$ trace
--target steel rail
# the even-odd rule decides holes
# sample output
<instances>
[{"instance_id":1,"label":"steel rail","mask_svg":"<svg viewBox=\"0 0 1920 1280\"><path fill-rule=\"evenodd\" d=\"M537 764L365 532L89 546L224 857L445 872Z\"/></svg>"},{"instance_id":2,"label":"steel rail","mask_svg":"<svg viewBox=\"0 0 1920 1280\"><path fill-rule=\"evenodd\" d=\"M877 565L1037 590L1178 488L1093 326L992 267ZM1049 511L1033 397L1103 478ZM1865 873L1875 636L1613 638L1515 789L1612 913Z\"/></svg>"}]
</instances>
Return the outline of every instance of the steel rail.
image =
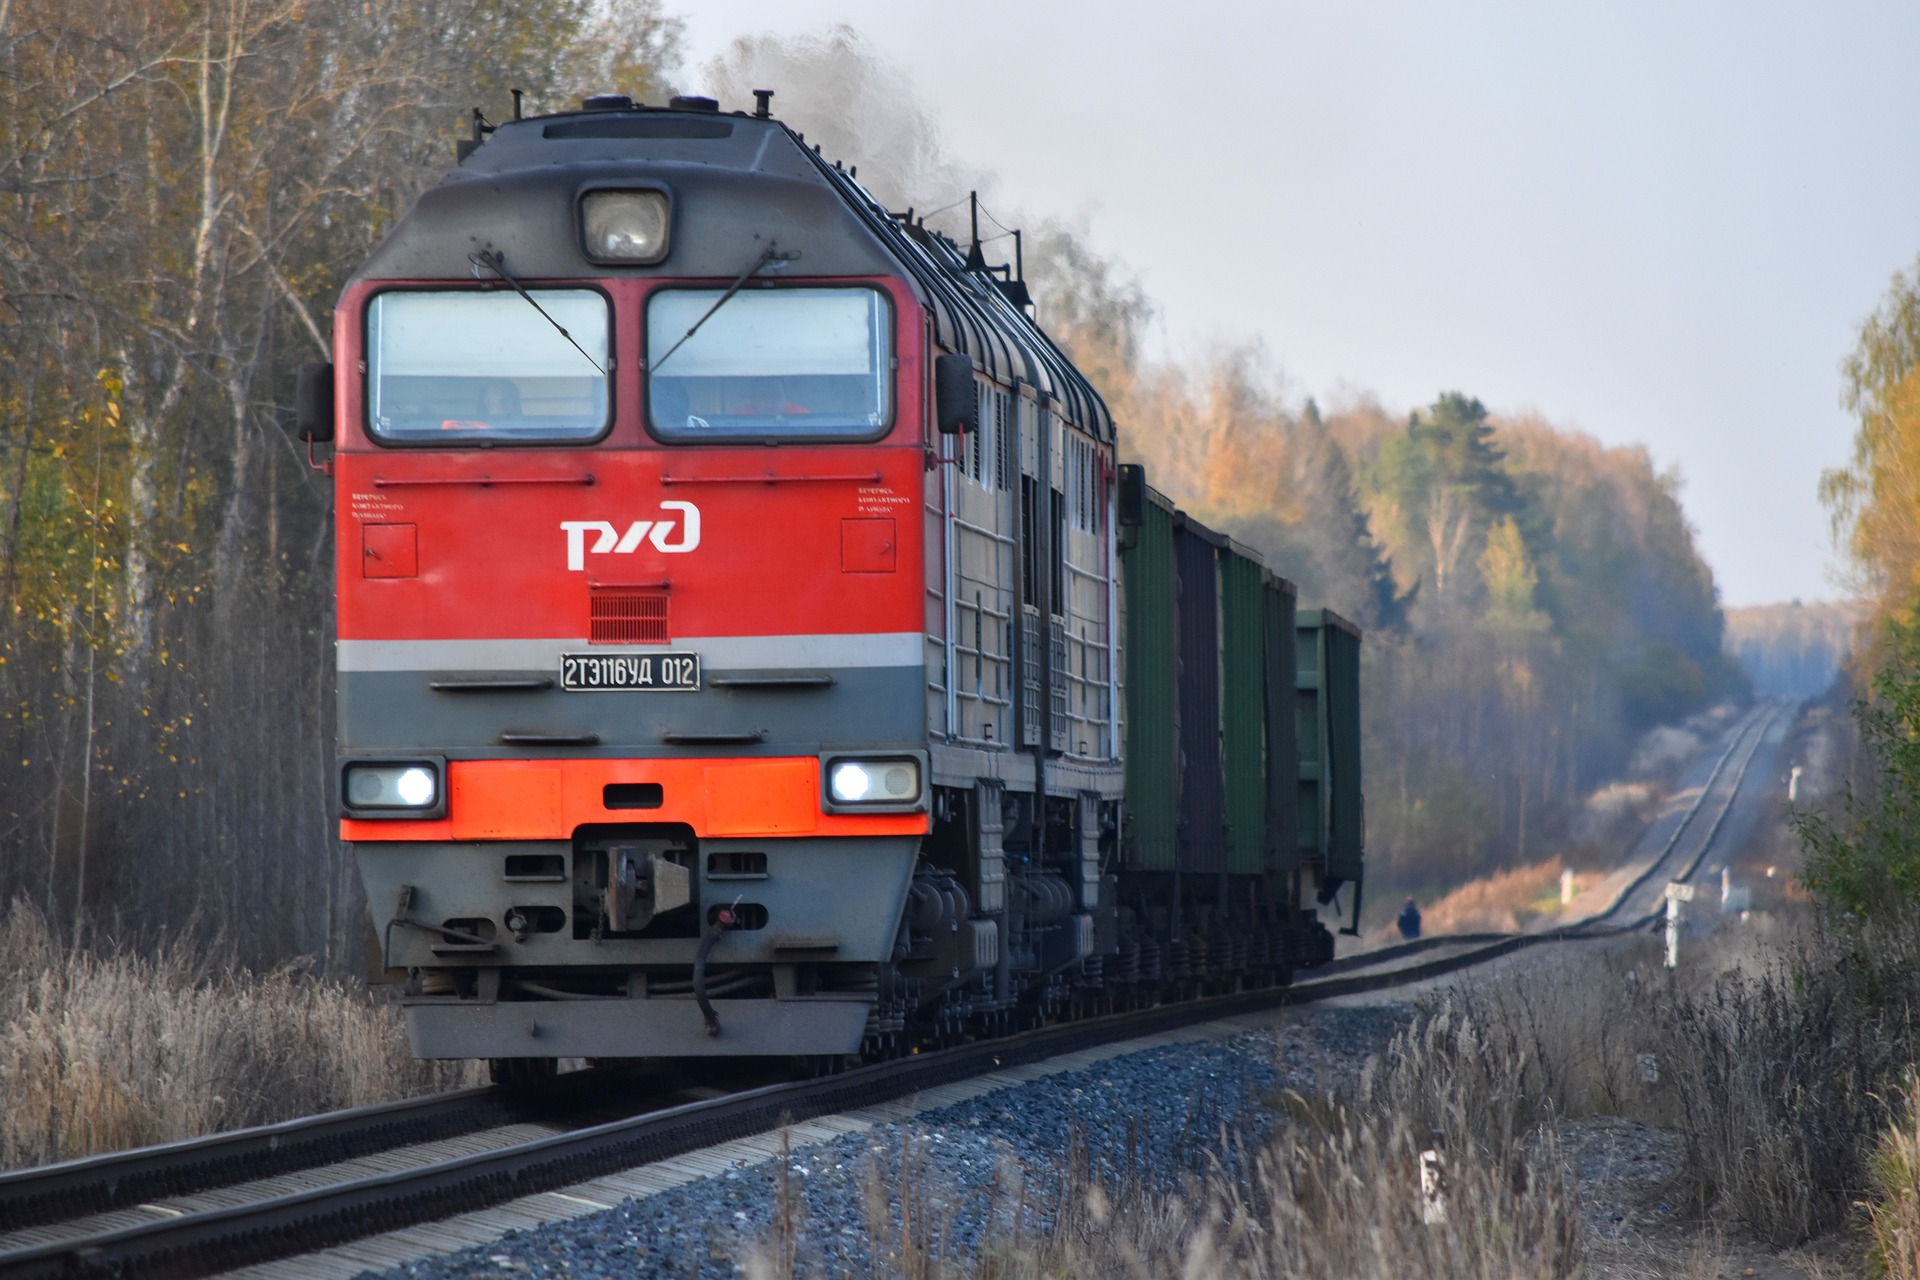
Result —
<instances>
[{"instance_id":1,"label":"steel rail","mask_svg":"<svg viewBox=\"0 0 1920 1280\"><path fill-rule=\"evenodd\" d=\"M615 1067L570 1073L538 1093L520 1095L494 1086L469 1088L370 1105L0 1173L0 1233L12 1233L88 1215L120 1211L168 1197L187 1195L300 1171L410 1145L441 1140L511 1123L561 1118L570 1112L605 1103L616 1088L639 1077L632 1068ZM659 1080L660 1091L668 1094L683 1086L672 1079Z\"/></svg>"},{"instance_id":2,"label":"steel rail","mask_svg":"<svg viewBox=\"0 0 1920 1280\"><path fill-rule=\"evenodd\" d=\"M1611 918L1631 896L1659 872L1702 807L1727 762L1731 760L1758 722L1771 722L1783 708L1756 708L1737 728L1662 850L1650 860L1646 868L1616 894L1610 903L1593 914L1538 936L1553 938L1599 924ZM1319 976L1360 968L1373 968L1385 962L1442 947L1498 943L1521 935L1498 932L1479 932L1464 934L1433 935L1337 959L1313 970ZM1736 778L1735 794L1755 751L1750 750ZM1689 875L1706 851L1704 844L1686 871ZM1716 833L1729 805L1723 807L1709 835ZM1753 736L1755 750L1764 731Z\"/></svg>"},{"instance_id":3,"label":"steel rail","mask_svg":"<svg viewBox=\"0 0 1920 1280\"><path fill-rule=\"evenodd\" d=\"M1569 927L1577 928L1596 923L1609 917L1658 874L1705 803L1726 764L1751 736L1747 752L1735 774L1732 787L1701 844L1680 874L1668 877L1685 883L1704 858L1739 793L1749 767L1767 732L1787 708L1786 704L1771 703L1757 710L1737 732L1714 766L1698 795L1658 856L1616 896L1613 902L1602 911ZM1644 919L1658 918L1657 910Z\"/></svg>"},{"instance_id":4,"label":"steel rail","mask_svg":"<svg viewBox=\"0 0 1920 1280\"><path fill-rule=\"evenodd\" d=\"M1735 801L1767 729L1785 708L1775 706L1737 734L1661 855L1604 911L1566 928L1536 933L1438 936L1334 963L1368 971L1112 1014L860 1068L827 1079L766 1086L458 1158L263 1200L125 1227L0 1254L0 1277L66 1277L100 1275L195 1276L301 1252L566 1185L820 1116L894 1099L991 1071L1206 1022L1439 978L1539 944L1615 937L1641 928L1658 913L1607 928L1592 927L1618 910L1670 856L1734 753L1752 737L1717 817L1685 871L1696 870ZM136 1204L156 1194L177 1194L164 1179L184 1176L196 1160L282 1159L331 1141L372 1142L371 1116L387 1124L432 1125L434 1117L505 1105L499 1090L480 1089L320 1117L0 1176L0 1204L48 1204L47 1196L92 1184L117 1205ZM1465 944L1466 950L1409 965L1389 963L1423 951ZM316 1161L296 1156L280 1169L311 1167ZM480 1127L460 1120L460 1132Z\"/></svg>"},{"instance_id":5,"label":"steel rail","mask_svg":"<svg viewBox=\"0 0 1920 1280\"><path fill-rule=\"evenodd\" d=\"M365 1155L396 1146L447 1138L512 1119L505 1092L494 1088L474 1088L339 1111L169 1143L0 1173L0 1230L9 1232L90 1214L110 1212L173 1195L187 1194Z\"/></svg>"},{"instance_id":6,"label":"steel rail","mask_svg":"<svg viewBox=\"0 0 1920 1280\"><path fill-rule=\"evenodd\" d=\"M1786 709L1777 703L1766 720L1757 729L1744 759L1734 778L1728 801L1716 816L1694 856L1682 873L1674 878L1683 882L1688 881L1712 847L1722 825L1729 814L1744 782L1746 775L1764 740L1766 733Z\"/></svg>"}]
</instances>

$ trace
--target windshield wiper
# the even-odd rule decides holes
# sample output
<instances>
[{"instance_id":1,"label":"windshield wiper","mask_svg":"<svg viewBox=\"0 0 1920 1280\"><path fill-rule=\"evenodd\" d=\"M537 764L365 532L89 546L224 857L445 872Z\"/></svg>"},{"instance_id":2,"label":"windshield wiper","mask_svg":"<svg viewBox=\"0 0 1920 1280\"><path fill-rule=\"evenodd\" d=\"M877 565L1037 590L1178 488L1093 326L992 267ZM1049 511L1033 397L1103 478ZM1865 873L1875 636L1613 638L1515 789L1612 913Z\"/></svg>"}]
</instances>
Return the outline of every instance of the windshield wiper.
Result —
<instances>
[{"instance_id":1,"label":"windshield wiper","mask_svg":"<svg viewBox=\"0 0 1920 1280\"><path fill-rule=\"evenodd\" d=\"M603 378L607 372L571 335L568 330L558 323L505 268L503 256L492 251L484 249L469 255L471 263L491 270L512 287L575 348Z\"/></svg>"},{"instance_id":2,"label":"windshield wiper","mask_svg":"<svg viewBox=\"0 0 1920 1280\"><path fill-rule=\"evenodd\" d=\"M740 291L752 276L770 264L780 264L797 259L802 255L797 251L780 253L775 243L769 242L767 247L732 283L715 303L657 360L652 362L649 370L654 373L723 306Z\"/></svg>"}]
</instances>

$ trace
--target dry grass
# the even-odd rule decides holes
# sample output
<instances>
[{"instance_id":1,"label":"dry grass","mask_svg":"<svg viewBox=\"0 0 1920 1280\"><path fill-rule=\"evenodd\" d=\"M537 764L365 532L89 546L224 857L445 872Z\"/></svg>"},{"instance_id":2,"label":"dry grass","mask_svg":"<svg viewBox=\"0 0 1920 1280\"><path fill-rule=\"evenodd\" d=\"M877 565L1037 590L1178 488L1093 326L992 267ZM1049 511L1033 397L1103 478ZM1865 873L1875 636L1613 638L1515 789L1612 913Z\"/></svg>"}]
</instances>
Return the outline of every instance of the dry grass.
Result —
<instances>
[{"instance_id":1,"label":"dry grass","mask_svg":"<svg viewBox=\"0 0 1920 1280\"><path fill-rule=\"evenodd\" d=\"M956 1195L913 1144L869 1173L871 1265L850 1273L938 1280L1078 1280L1095 1277L1555 1277L1576 1274L1588 1256L1570 1175L1560 1154L1559 1124L1583 1115L1619 1115L1681 1134L1688 1157L1676 1180L1636 1192L1695 1207L1698 1218L1664 1219L1658 1242L1609 1242L1595 1274L1733 1275L1757 1260L1764 1275L1856 1274L1855 1248L1834 1233L1851 1220L1869 1225L1886 1276L1920 1280L1920 1118L1910 1064L1920 1043L1909 1012L1920 1009L1920 928L1834 938L1755 922L1687 942L1679 976L1667 974L1652 936L1529 953L1525 962L1436 996L1346 1095L1284 1093L1273 1138L1249 1152L1222 1142L1209 1175L1169 1186L1095 1178L1082 1154L1052 1170L1006 1169L982 1218L992 1225L978 1248L949 1248ZM748 1273L763 1278L848 1273L809 1247L806 1214L786 1199ZM1431 1147L1447 1158L1446 1222L1423 1223L1416 1179L1420 1152ZM1871 1184L1878 1197L1866 1215L1854 1217Z\"/></svg>"},{"instance_id":2,"label":"dry grass","mask_svg":"<svg viewBox=\"0 0 1920 1280\"><path fill-rule=\"evenodd\" d=\"M397 1011L366 993L291 967L260 975L211 961L179 945L148 956L109 946L74 952L63 947L34 908L16 902L0 919L0 1168L37 1164L382 1101L471 1082L468 1067L412 1061Z\"/></svg>"},{"instance_id":3,"label":"dry grass","mask_svg":"<svg viewBox=\"0 0 1920 1280\"><path fill-rule=\"evenodd\" d=\"M1679 1131L1687 1140L1688 1166L1676 1194L1710 1220L1776 1247L1796 1246L1844 1228L1867 1189L1874 1152L1898 1149L1898 1139L1883 1139L1892 1113L1889 1100L1920 1052L1920 923L1834 933L1780 926L1756 919L1685 943L1678 978L1663 970L1654 940L1543 955L1453 995L1516 1071L1516 1086L1562 1115L1612 1114Z\"/></svg>"},{"instance_id":4,"label":"dry grass","mask_svg":"<svg viewBox=\"0 0 1920 1280\"><path fill-rule=\"evenodd\" d=\"M1422 910L1423 932L1430 935L1477 932L1519 932L1542 915L1557 912L1562 873L1566 869L1560 857L1538 864L1496 873L1462 885Z\"/></svg>"},{"instance_id":5,"label":"dry grass","mask_svg":"<svg viewBox=\"0 0 1920 1280\"><path fill-rule=\"evenodd\" d=\"M1866 1205L1866 1219L1872 1247L1871 1258L1880 1274L1891 1280L1920 1280L1920 1079L1910 1073L1897 1101L1903 1114L1884 1133L1869 1163L1876 1197Z\"/></svg>"},{"instance_id":6,"label":"dry grass","mask_svg":"<svg viewBox=\"0 0 1920 1280\"><path fill-rule=\"evenodd\" d=\"M1797 1244L1841 1227L1868 1186L1868 1163L1892 1115L1890 1099L1920 1053L1920 926L1909 924L1842 933L1806 935L1756 972L1726 971L1704 990L1675 998L1663 1008L1662 1078L1688 1139L1698 1201L1776 1246Z\"/></svg>"},{"instance_id":7,"label":"dry grass","mask_svg":"<svg viewBox=\"0 0 1920 1280\"><path fill-rule=\"evenodd\" d=\"M1656 1124L1673 1119L1658 1092L1649 1088L1646 1075L1657 1070L1666 1047L1658 1011L1671 992L1656 944L1636 941L1625 946L1593 944L1530 951L1523 959L1454 989L1445 997L1478 1025L1511 1075L1512 1085L1561 1118L1614 1114Z\"/></svg>"},{"instance_id":8,"label":"dry grass","mask_svg":"<svg viewBox=\"0 0 1920 1280\"><path fill-rule=\"evenodd\" d=\"M970 1250L949 1247L956 1200L908 1133L897 1163L868 1170L868 1275L931 1280L1111 1280L1118 1277L1347 1277L1403 1280L1555 1278L1576 1274L1580 1259L1579 1221L1560 1160L1555 1125L1540 1100L1513 1087L1514 1067L1457 1006L1447 1005L1422 1018L1368 1065L1351 1097L1284 1095L1278 1102L1286 1113L1272 1139L1253 1152L1222 1146L1207 1177L1186 1177L1176 1189L1132 1178L1118 1183L1095 1178L1084 1152L1069 1151L1052 1195L1029 1201L1030 1172L1008 1163L998 1176L984 1241ZM773 1227L746 1268L755 1279L848 1273L809 1246L810 1225L781 1181ZM1444 1213L1428 1222L1418 1182L1422 1151L1437 1150L1445 1157ZM1052 1185L1057 1179L1039 1175L1031 1185Z\"/></svg>"}]
</instances>

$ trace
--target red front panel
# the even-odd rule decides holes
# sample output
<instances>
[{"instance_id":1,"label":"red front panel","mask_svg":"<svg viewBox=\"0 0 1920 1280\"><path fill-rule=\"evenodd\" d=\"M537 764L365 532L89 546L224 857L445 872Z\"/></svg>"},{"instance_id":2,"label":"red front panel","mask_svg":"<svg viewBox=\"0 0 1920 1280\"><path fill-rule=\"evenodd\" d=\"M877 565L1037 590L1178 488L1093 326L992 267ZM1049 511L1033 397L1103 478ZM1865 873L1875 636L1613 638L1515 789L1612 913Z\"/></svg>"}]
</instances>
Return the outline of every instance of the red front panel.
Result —
<instances>
[{"instance_id":1,"label":"red front panel","mask_svg":"<svg viewBox=\"0 0 1920 1280\"><path fill-rule=\"evenodd\" d=\"M638 340L643 293L636 282L614 282L614 425L604 440L591 445L487 448L383 447L364 432L361 312L372 285L352 289L337 315L339 635L345 641L604 637L612 642L673 643L683 637L813 635L916 632L923 628L924 522L920 508L924 467L919 308L904 285L879 282L893 296L898 366L892 430L878 443L668 446L655 442L642 427Z\"/></svg>"},{"instance_id":2,"label":"red front panel","mask_svg":"<svg viewBox=\"0 0 1920 1280\"><path fill-rule=\"evenodd\" d=\"M922 522L915 513L923 460L918 446L683 451L663 450L342 454L337 461L341 504L339 634L345 640L400 640L589 637L594 591L630 587L637 596L665 595L665 627L635 633L670 643L682 637L903 632L921 629Z\"/></svg>"}]
</instances>

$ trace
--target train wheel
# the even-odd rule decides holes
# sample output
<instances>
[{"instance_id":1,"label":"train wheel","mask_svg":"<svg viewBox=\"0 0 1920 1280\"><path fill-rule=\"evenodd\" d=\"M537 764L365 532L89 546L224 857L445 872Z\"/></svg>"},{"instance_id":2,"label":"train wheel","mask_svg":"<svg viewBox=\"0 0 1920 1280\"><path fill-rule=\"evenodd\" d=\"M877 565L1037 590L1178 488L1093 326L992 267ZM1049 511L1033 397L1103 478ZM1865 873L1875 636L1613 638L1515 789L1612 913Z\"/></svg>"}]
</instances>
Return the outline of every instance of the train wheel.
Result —
<instances>
[{"instance_id":1,"label":"train wheel","mask_svg":"<svg viewBox=\"0 0 1920 1280\"><path fill-rule=\"evenodd\" d=\"M489 1060L489 1074L493 1084L512 1093L525 1093L537 1090L552 1082L557 1075L557 1058L498 1058Z\"/></svg>"},{"instance_id":2,"label":"train wheel","mask_svg":"<svg viewBox=\"0 0 1920 1280\"><path fill-rule=\"evenodd\" d=\"M869 1036L862 1050L862 1060L869 1064L889 1061L904 1056L907 1047L905 1032L886 1032Z\"/></svg>"}]
</instances>

